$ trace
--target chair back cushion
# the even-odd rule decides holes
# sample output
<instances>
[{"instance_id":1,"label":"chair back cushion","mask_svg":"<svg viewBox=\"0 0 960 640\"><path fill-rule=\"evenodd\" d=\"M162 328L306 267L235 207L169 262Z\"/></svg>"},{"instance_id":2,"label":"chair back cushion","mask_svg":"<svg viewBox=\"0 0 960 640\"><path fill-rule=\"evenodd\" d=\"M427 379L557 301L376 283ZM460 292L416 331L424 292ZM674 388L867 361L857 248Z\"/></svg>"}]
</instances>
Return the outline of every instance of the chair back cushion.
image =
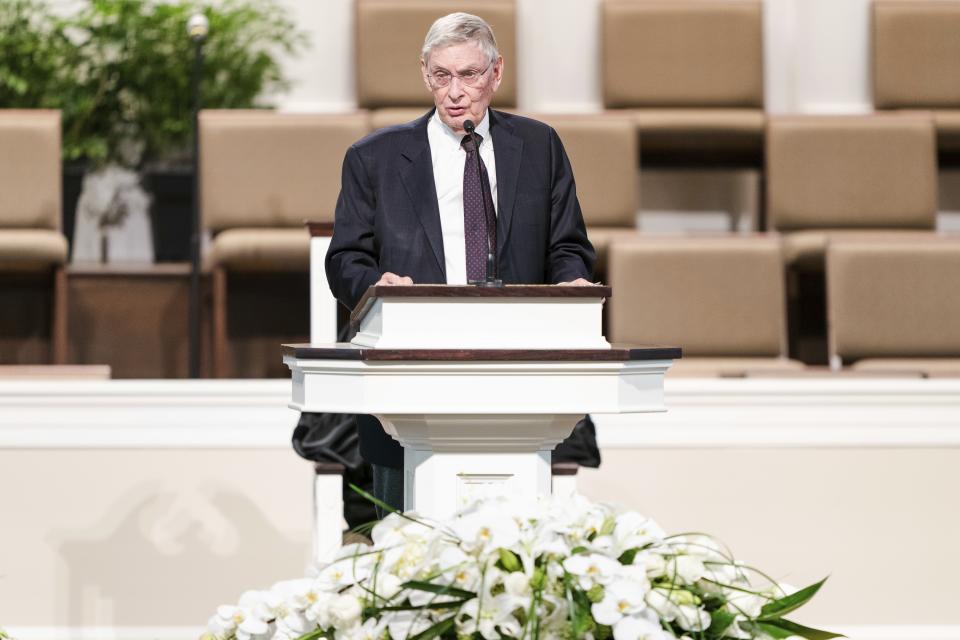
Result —
<instances>
[{"instance_id":1,"label":"chair back cushion","mask_svg":"<svg viewBox=\"0 0 960 640\"><path fill-rule=\"evenodd\" d=\"M587 227L606 226L635 227L638 202L637 143L635 127L631 119L624 116L596 115L551 115L537 116L555 128L560 137L573 168L579 200Z\"/></svg>"},{"instance_id":2,"label":"chair back cushion","mask_svg":"<svg viewBox=\"0 0 960 640\"><path fill-rule=\"evenodd\" d=\"M831 352L847 363L862 358L917 357L960 357L960 297L957 293L960 280L960 240L933 237L925 241L907 238L900 240L834 242L827 248L827 274L829 337Z\"/></svg>"},{"instance_id":3,"label":"chair back cushion","mask_svg":"<svg viewBox=\"0 0 960 640\"><path fill-rule=\"evenodd\" d=\"M604 103L608 107L763 107L763 71L762 2L758 0L605 0L602 4L602 58Z\"/></svg>"},{"instance_id":4,"label":"chair back cushion","mask_svg":"<svg viewBox=\"0 0 960 640\"><path fill-rule=\"evenodd\" d=\"M774 116L769 119L766 150L768 213L772 228L783 230L822 228L934 228L937 208L937 169L935 134L931 118L925 114L888 114L865 116Z\"/></svg>"},{"instance_id":5,"label":"chair back cushion","mask_svg":"<svg viewBox=\"0 0 960 640\"><path fill-rule=\"evenodd\" d=\"M423 83L419 62L420 53L427 32L436 19L453 12L464 12L478 15L490 24L505 64L502 83L494 97L493 106L509 107L516 105L517 70L516 49L516 10L513 0L356 0L356 88L358 105L363 108L414 106L432 106L433 100L430 91Z\"/></svg>"},{"instance_id":6,"label":"chair back cushion","mask_svg":"<svg viewBox=\"0 0 960 640\"><path fill-rule=\"evenodd\" d=\"M61 127L60 112L53 110L0 110L0 228L60 229L61 212Z\"/></svg>"},{"instance_id":7,"label":"chair back cushion","mask_svg":"<svg viewBox=\"0 0 960 640\"><path fill-rule=\"evenodd\" d=\"M232 227L281 227L302 226L306 220L322 222L332 221L340 184L342 162L347 149L369 131L369 116L364 112L340 115L324 114L283 114L270 111L232 110L213 110L200 113L200 174L202 215L205 228L216 231Z\"/></svg>"},{"instance_id":8,"label":"chair back cushion","mask_svg":"<svg viewBox=\"0 0 960 640\"><path fill-rule=\"evenodd\" d=\"M636 344L681 346L685 356L775 357L786 354L785 297L780 243L776 237L744 237L666 238L614 241L610 248L609 280L614 292L609 304L610 341Z\"/></svg>"},{"instance_id":9,"label":"chair back cushion","mask_svg":"<svg viewBox=\"0 0 960 640\"><path fill-rule=\"evenodd\" d=\"M875 0L872 4L872 65L874 104L876 108L957 108L960 104L960 30L960 3L941 0Z\"/></svg>"}]
</instances>

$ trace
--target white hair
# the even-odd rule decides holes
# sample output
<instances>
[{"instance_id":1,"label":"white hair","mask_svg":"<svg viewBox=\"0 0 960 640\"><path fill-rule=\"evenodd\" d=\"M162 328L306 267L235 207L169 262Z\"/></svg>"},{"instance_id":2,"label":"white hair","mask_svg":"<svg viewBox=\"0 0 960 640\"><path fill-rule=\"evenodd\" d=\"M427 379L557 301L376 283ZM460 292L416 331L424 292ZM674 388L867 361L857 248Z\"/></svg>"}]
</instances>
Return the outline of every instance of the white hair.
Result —
<instances>
[{"instance_id":1,"label":"white hair","mask_svg":"<svg viewBox=\"0 0 960 640\"><path fill-rule=\"evenodd\" d=\"M499 56L497 44L492 30L488 23L478 16L460 12L446 15L436 20L430 28L425 38L421 53L423 61L428 63L430 52L434 49L467 42L476 42L491 63L495 62Z\"/></svg>"}]
</instances>

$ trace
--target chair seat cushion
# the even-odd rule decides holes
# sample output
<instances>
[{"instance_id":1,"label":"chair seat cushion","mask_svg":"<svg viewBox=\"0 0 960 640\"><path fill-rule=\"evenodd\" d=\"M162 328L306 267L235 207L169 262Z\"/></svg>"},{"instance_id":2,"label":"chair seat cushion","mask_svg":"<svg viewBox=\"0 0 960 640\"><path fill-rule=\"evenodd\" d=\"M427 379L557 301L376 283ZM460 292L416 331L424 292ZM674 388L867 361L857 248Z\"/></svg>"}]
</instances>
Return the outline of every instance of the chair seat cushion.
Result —
<instances>
[{"instance_id":1,"label":"chair seat cushion","mask_svg":"<svg viewBox=\"0 0 960 640\"><path fill-rule=\"evenodd\" d=\"M684 357L673 364L667 375L675 377L746 377L752 372L762 372L766 374L780 372L796 372L804 369L804 364L798 361L781 357L752 357L736 358L714 357Z\"/></svg>"},{"instance_id":2,"label":"chair seat cushion","mask_svg":"<svg viewBox=\"0 0 960 640\"><path fill-rule=\"evenodd\" d=\"M884 372L899 372L907 376L913 376L919 374L925 377L960 377L960 358L870 358L855 362L850 368L855 371Z\"/></svg>"},{"instance_id":3,"label":"chair seat cushion","mask_svg":"<svg viewBox=\"0 0 960 640\"><path fill-rule=\"evenodd\" d=\"M783 235L784 259L786 265L801 271L814 271L819 272L824 270L826 249L831 241L873 241L922 240L937 237L934 231L915 230L869 230L837 229L835 230L816 230L791 232Z\"/></svg>"},{"instance_id":4,"label":"chair seat cushion","mask_svg":"<svg viewBox=\"0 0 960 640\"><path fill-rule=\"evenodd\" d=\"M304 272L309 270L310 237L306 228L240 228L223 231L213 239L209 256L212 267L220 266L230 271L269 272Z\"/></svg>"},{"instance_id":5,"label":"chair seat cushion","mask_svg":"<svg viewBox=\"0 0 960 640\"><path fill-rule=\"evenodd\" d=\"M0 229L0 270L9 271L41 271L54 266L62 265L67 261L68 247L66 239L60 231L43 229Z\"/></svg>"}]
</instances>

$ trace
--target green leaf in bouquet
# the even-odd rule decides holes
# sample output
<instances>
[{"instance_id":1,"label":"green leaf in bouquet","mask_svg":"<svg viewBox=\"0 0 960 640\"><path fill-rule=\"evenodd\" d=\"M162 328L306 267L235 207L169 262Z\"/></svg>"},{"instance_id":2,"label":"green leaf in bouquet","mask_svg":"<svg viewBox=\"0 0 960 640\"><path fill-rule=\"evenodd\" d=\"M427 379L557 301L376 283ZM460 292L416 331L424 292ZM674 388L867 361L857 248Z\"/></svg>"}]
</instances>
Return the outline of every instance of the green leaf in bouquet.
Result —
<instances>
[{"instance_id":1,"label":"green leaf in bouquet","mask_svg":"<svg viewBox=\"0 0 960 640\"><path fill-rule=\"evenodd\" d=\"M624 552L619 556L618 561L623 565L632 565L634 561L637 554L639 553L640 549L636 548L632 548Z\"/></svg>"},{"instance_id":2,"label":"green leaf in bouquet","mask_svg":"<svg viewBox=\"0 0 960 640\"><path fill-rule=\"evenodd\" d=\"M586 593L581 590L568 587L568 603L570 604L571 630L574 638L581 638L588 632L594 629L596 624L591 615L591 603Z\"/></svg>"},{"instance_id":3,"label":"green leaf in bouquet","mask_svg":"<svg viewBox=\"0 0 960 640\"><path fill-rule=\"evenodd\" d=\"M602 625L598 624L594 633L595 640L608 640L613 637L612 627L606 625Z\"/></svg>"},{"instance_id":4,"label":"green leaf in bouquet","mask_svg":"<svg viewBox=\"0 0 960 640\"><path fill-rule=\"evenodd\" d=\"M431 640L440 637L445 633L453 629L455 622L455 616L452 616L440 621L423 631L411 637L410 640Z\"/></svg>"},{"instance_id":5,"label":"green leaf in bouquet","mask_svg":"<svg viewBox=\"0 0 960 640\"><path fill-rule=\"evenodd\" d=\"M521 562L517 555L508 549L500 548L498 551L500 560L499 561L502 569L508 572L514 572L521 571L523 567Z\"/></svg>"},{"instance_id":6,"label":"green leaf in bouquet","mask_svg":"<svg viewBox=\"0 0 960 640\"><path fill-rule=\"evenodd\" d=\"M710 613L711 617L711 622L706 632L706 637L712 640L722 638L725 632L735 621L736 615L725 609L716 609Z\"/></svg>"},{"instance_id":7,"label":"green leaf in bouquet","mask_svg":"<svg viewBox=\"0 0 960 640\"><path fill-rule=\"evenodd\" d=\"M751 637L757 634L763 634L775 640L783 640L790 637L792 633L786 630L768 623L740 622L739 625L742 630L753 635Z\"/></svg>"},{"instance_id":8,"label":"green leaf in bouquet","mask_svg":"<svg viewBox=\"0 0 960 640\"><path fill-rule=\"evenodd\" d=\"M375 612L372 617L377 617L380 612L401 611L414 611L426 609L434 610L459 608L470 600L468 599L457 599L459 600L440 602L433 602L423 605L414 605L410 604L402 605L391 605L379 607L371 607L370 610Z\"/></svg>"},{"instance_id":9,"label":"green leaf in bouquet","mask_svg":"<svg viewBox=\"0 0 960 640\"><path fill-rule=\"evenodd\" d=\"M761 612L757 619L759 621L765 621L779 618L799 608L811 599L819 590L825 582L827 578L824 579L814 584L799 590L792 594L768 603L761 608Z\"/></svg>"},{"instance_id":10,"label":"green leaf in bouquet","mask_svg":"<svg viewBox=\"0 0 960 640\"><path fill-rule=\"evenodd\" d=\"M576 546L571 549L570 554L572 555L576 555L585 553L589 550L586 547L582 546Z\"/></svg>"},{"instance_id":11,"label":"green leaf in bouquet","mask_svg":"<svg viewBox=\"0 0 960 640\"><path fill-rule=\"evenodd\" d=\"M326 639L332 637L328 632L318 628L303 635L296 639L299 640L317 640Z\"/></svg>"},{"instance_id":12,"label":"green leaf in bouquet","mask_svg":"<svg viewBox=\"0 0 960 640\"><path fill-rule=\"evenodd\" d=\"M472 592L447 585L436 584L428 582L414 580L403 583L401 586L403 588L428 592L440 595L448 595L461 598L471 599L477 596Z\"/></svg>"},{"instance_id":13,"label":"green leaf in bouquet","mask_svg":"<svg viewBox=\"0 0 960 640\"><path fill-rule=\"evenodd\" d=\"M785 619L778 619L776 620L760 622L755 623L757 629L767 634L776 639L786 638L797 636L810 640L829 640L833 638L839 638L846 637L841 634L816 629L804 626Z\"/></svg>"}]
</instances>

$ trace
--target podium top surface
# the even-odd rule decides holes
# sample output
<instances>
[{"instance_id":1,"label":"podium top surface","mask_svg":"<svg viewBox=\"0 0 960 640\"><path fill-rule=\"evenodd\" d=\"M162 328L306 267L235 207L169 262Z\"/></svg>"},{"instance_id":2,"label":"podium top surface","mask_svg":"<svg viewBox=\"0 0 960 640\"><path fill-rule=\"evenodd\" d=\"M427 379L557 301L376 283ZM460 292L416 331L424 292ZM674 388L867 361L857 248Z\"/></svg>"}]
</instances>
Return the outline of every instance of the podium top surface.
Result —
<instances>
[{"instance_id":1,"label":"podium top surface","mask_svg":"<svg viewBox=\"0 0 960 640\"><path fill-rule=\"evenodd\" d=\"M374 300L378 298L599 298L610 298L612 294L612 287L599 285L589 286L535 285L506 285L502 287L488 287L468 285L422 284L412 285L374 285L369 287L351 313L351 323L358 324L370 309Z\"/></svg>"},{"instance_id":2,"label":"podium top surface","mask_svg":"<svg viewBox=\"0 0 960 640\"><path fill-rule=\"evenodd\" d=\"M452 362L526 362L537 361L560 362L617 362L655 360L676 360L682 357L681 347L659 346L641 346L613 344L610 349L381 349L362 347L348 343L328 344L283 344L283 355L306 360L327 360Z\"/></svg>"}]
</instances>

